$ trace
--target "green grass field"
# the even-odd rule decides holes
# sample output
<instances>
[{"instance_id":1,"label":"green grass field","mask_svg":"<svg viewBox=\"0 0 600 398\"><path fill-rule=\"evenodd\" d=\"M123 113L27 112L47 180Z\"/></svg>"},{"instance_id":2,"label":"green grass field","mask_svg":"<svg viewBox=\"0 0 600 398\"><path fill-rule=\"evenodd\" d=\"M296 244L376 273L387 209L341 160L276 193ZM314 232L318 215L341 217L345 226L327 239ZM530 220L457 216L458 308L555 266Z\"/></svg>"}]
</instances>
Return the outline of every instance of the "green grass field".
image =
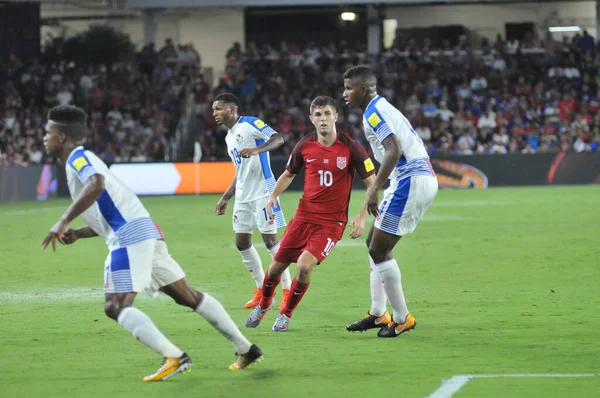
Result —
<instances>
[{"instance_id":1,"label":"green grass field","mask_svg":"<svg viewBox=\"0 0 600 398\"><path fill-rule=\"evenodd\" d=\"M270 332L276 311L268 314L260 328L247 330L243 325L249 312L241 307L250 296L253 283L233 245L230 214L219 218L212 214L217 196L153 197L143 201L165 233L172 255L181 263L193 285L218 297L247 336L264 350L265 360L248 371L231 372L226 369L234 359L232 346L198 315L163 298L153 300L141 294L136 304L153 319L159 328L195 360L191 374L177 376L164 383L142 383L142 377L155 371L161 358L103 315L102 277L106 248L101 238L89 239L68 247L60 246L56 253L40 251L40 241L68 204L66 200L0 205L0 227L4 234L0 246L0 397L155 397L178 396L221 397L369 397L388 394L405 398L428 396L455 374L600 373L600 259L598 242L600 235L600 189L596 186L576 187L493 189L482 191L442 191L414 234L402 240L395 251L401 270L408 304L418 323L416 330L395 339L377 339L375 331L359 334L346 333L344 325L359 318L369 309L369 266L364 242L344 238L326 261L314 271L312 285L293 317L288 334ZM600 377L582 378L519 378L475 379L466 384L454 397L600 397ZM300 194L292 193L282 196L282 206L289 221ZM356 191L351 204L351 214L357 213L364 192ZM261 246L259 250L266 268L269 253Z\"/></svg>"}]
</instances>

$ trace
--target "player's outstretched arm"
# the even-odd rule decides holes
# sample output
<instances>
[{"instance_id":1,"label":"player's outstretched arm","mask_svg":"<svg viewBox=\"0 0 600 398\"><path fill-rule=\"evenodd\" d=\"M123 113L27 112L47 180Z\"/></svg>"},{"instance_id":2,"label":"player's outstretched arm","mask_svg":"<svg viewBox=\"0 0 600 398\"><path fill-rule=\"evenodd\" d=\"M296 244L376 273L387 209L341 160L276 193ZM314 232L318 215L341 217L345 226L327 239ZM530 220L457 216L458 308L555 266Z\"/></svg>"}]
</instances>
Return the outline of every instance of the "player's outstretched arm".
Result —
<instances>
[{"instance_id":1,"label":"player's outstretched arm","mask_svg":"<svg viewBox=\"0 0 600 398\"><path fill-rule=\"evenodd\" d=\"M94 174L87 179L82 191L65 212L59 221L53 226L44 239L41 244L44 251L51 242L54 252L56 248L56 240L64 244L64 236L68 229L69 223L94 204L105 189L104 182L104 176L100 174Z\"/></svg>"},{"instance_id":2,"label":"player's outstretched arm","mask_svg":"<svg viewBox=\"0 0 600 398\"><path fill-rule=\"evenodd\" d=\"M359 213L350 223L351 231L350 236L353 240L359 237L363 234L365 228L368 211L368 203L367 196ZM367 188L367 193L375 182L376 176L372 175L363 180Z\"/></svg>"},{"instance_id":3,"label":"player's outstretched arm","mask_svg":"<svg viewBox=\"0 0 600 398\"><path fill-rule=\"evenodd\" d=\"M395 134L391 134L385 138L382 142L385 151L383 160L374 183L367 191L367 197L366 197L368 213L376 217L379 215L378 207L379 197L379 192L385 184L395 167L401 156L401 149Z\"/></svg>"},{"instance_id":4,"label":"player's outstretched arm","mask_svg":"<svg viewBox=\"0 0 600 398\"><path fill-rule=\"evenodd\" d=\"M277 149L284 144L284 138L279 134L274 134L262 145L255 148L246 148L239 151L239 153L242 157L247 158L251 156Z\"/></svg>"},{"instance_id":5,"label":"player's outstretched arm","mask_svg":"<svg viewBox=\"0 0 600 398\"><path fill-rule=\"evenodd\" d=\"M266 206L267 215L268 215L270 219L274 219L273 207L278 208L277 201L278 196L286 190L294 179L296 175L291 173L286 169L278 179L274 189L269 198L269 200Z\"/></svg>"},{"instance_id":6,"label":"player's outstretched arm","mask_svg":"<svg viewBox=\"0 0 600 398\"><path fill-rule=\"evenodd\" d=\"M229 201L235 194L236 189L237 177L237 173L233 179L232 183L226 191L219 200L214 211L214 214L221 215L225 214L226 208Z\"/></svg>"}]
</instances>

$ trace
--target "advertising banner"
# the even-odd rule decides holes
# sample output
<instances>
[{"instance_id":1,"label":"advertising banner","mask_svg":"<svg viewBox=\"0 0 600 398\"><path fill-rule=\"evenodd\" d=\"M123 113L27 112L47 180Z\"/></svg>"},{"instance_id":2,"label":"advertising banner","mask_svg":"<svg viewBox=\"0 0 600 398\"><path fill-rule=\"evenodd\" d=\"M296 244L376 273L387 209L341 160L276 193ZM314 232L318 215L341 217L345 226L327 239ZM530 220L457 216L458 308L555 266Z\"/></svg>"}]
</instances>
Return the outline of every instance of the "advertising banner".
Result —
<instances>
[{"instance_id":1,"label":"advertising banner","mask_svg":"<svg viewBox=\"0 0 600 398\"><path fill-rule=\"evenodd\" d=\"M123 182L127 185L138 195L158 195L223 193L230 185L235 174L235 168L231 162L206 162L202 163L146 163L114 164L110 166L110 170Z\"/></svg>"},{"instance_id":2,"label":"advertising banner","mask_svg":"<svg viewBox=\"0 0 600 398\"><path fill-rule=\"evenodd\" d=\"M37 165L21 166L12 165L0 167L0 202L9 201L42 200L57 196L57 180L56 166L52 165Z\"/></svg>"},{"instance_id":3,"label":"advertising banner","mask_svg":"<svg viewBox=\"0 0 600 398\"><path fill-rule=\"evenodd\" d=\"M441 188L476 189L498 186L518 186L564 184L589 184L600 183L600 153L549 153L545 154L481 155L462 156L452 155L436 155L431 161ZM114 174L139 195L206 194L219 194L225 192L230 185L235 174L235 168L231 162L201 162L199 163L148 163L114 164L109 167ZM17 189L28 190L17 182L16 168L11 172L3 172L1 201L9 197L22 199L48 196L56 191L56 171L42 173L42 167L22 181L35 181L34 187L42 180L39 191L36 189L28 196ZM287 163L287 158L271 158L271 167L276 178L282 174ZM303 190L304 171L300 171L290 186L288 190ZM364 183L356 177L353 188L364 189ZM61 179L64 172L58 168ZM63 191L61 182L59 188L62 196ZM53 182L53 191L48 183Z\"/></svg>"}]
</instances>

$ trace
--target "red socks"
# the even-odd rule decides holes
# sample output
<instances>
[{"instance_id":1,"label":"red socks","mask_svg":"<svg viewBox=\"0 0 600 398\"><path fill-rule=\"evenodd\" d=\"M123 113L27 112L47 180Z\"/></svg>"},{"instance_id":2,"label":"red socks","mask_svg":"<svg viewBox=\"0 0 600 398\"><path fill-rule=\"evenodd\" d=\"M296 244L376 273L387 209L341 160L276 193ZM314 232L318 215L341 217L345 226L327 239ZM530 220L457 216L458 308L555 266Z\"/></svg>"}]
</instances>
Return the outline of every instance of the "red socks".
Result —
<instances>
[{"instance_id":1,"label":"red socks","mask_svg":"<svg viewBox=\"0 0 600 398\"><path fill-rule=\"evenodd\" d=\"M294 277L291 284L290 291L285 307L285 309L281 312L290 318L291 318L293 312L300 302L308 289L311 283L301 283ZM263 298L265 293L263 289Z\"/></svg>"}]
</instances>

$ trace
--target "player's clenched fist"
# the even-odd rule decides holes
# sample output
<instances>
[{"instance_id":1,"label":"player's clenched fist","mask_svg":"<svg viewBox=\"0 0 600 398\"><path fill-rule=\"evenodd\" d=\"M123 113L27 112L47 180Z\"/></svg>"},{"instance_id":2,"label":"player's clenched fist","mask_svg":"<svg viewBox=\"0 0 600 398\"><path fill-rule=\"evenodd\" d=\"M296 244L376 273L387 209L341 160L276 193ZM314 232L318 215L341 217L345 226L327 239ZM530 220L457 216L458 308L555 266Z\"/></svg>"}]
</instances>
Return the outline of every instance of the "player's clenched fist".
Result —
<instances>
[{"instance_id":1,"label":"player's clenched fist","mask_svg":"<svg viewBox=\"0 0 600 398\"><path fill-rule=\"evenodd\" d=\"M267 215L270 220L272 220L275 218L273 210L273 208L279 207L277 205L277 199L276 199L271 196L269 199L268 204L267 202L265 210L266 208Z\"/></svg>"},{"instance_id":2,"label":"player's clenched fist","mask_svg":"<svg viewBox=\"0 0 600 398\"><path fill-rule=\"evenodd\" d=\"M225 214L226 209L228 202L228 201L222 198L217 202L217 203L214 213L217 215L221 215Z\"/></svg>"},{"instance_id":3,"label":"player's clenched fist","mask_svg":"<svg viewBox=\"0 0 600 398\"><path fill-rule=\"evenodd\" d=\"M62 239L62 243L66 245L72 244L79 238L76 230L69 228L64 234Z\"/></svg>"},{"instance_id":4,"label":"player's clenched fist","mask_svg":"<svg viewBox=\"0 0 600 398\"><path fill-rule=\"evenodd\" d=\"M257 154L258 152L256 148L247 148L245 149L241 149L239 152L240 156L243 158L248 158Z\"/></svg>"}]
</instances>

